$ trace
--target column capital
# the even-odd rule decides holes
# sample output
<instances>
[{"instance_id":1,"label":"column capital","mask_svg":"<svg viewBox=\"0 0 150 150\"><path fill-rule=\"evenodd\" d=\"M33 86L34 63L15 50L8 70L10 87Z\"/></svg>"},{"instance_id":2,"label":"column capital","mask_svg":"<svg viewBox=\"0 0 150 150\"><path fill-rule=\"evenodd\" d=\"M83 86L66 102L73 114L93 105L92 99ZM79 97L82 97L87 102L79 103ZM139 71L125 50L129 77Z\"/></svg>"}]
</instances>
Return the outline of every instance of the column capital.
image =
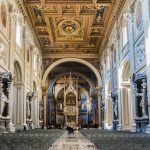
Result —
<instances>
[{"instance_id":1,"label":"column capital","mask_svg":"<svg viewBox=\"0 0 150 150\"><path fill-rule=\"evenodd\" d=\"M116 49L118 48L119 42L117 37L113 37L112 42L113 48Z\"/></svg>"},{"instance_id":2,"label":"column capital","mask_svg":"<svg viewBox=\"0 0 150 150\"><path fill-rule=\"evenodd\" d=\"M97 85L96 90L101 92L103 88L102 86L98 86Z\"/></svg>"},{"instance_id":3,"label":"column capital","mask_svg":"<svg viewBox=\"0 0 150 150\"><path fill-rule=\"evenodd\" d=\"M108 48L107 46L105 55L112 55L112 50L109 46Z\"/></svg>"},{"instance_id":4,"label":"column capital","mask_svg":"<svg viewBox=\"0 0 150 150\"><path fill-rule=\"evenodd\" d=\"M126 9L123 13L123 16L124 20L128 22L132 22L132 17L133 11L131 7L129 7L127 11Z\"/></svg>"},{"instance_id":5,"label":"column capital","mask_svg":"<svg viewBox=\"0 0 150 150\"><path fill-rule=\"evenodd\" d=\"M46 86L42 86L42 93L44 97L46 95L47 87Z\"/></svg>"},{"instance_id":6,"label":"column capital","mask_svg":"<svg viewBox=\"0 0 150 150\"><path fill-rule=\"evenodd\" d=\"M11 18L10 16L10 20L13 22L16 22L17 21L17 17L19 17L21 13L16 10L12 10L12 12L10 14Z\"/></svg>"}]
</instances>

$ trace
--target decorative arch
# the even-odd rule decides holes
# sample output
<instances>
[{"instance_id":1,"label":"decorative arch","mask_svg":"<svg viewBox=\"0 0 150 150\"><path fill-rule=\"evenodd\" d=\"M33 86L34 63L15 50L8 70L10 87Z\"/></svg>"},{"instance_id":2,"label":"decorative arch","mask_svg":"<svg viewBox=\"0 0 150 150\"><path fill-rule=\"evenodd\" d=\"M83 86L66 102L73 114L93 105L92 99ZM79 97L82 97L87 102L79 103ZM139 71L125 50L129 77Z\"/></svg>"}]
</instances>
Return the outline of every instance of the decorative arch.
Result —
<instances>
[{"instance_id":1,"label":"decorative arch","mask_svg":"<svg viewBox=\"0 0 150 150\"><path fill-rule=\"evenodd\" d=\"M91 87L95 87L94 83L85 75L81 73L73 72L72 73L72 74L76 74L83 77L89 84ZM70 73L71 72L64 72L66 73L62 73L60 74L51 81L50 86L51 87L53 87L54 83L62 76ZM50 89L48 90L51 95L52 92L52 88L48 88Z\"/></svg>"},{"instance_id":2,"label":"decorative arch","mask_svg":"<svg viewBox=\"0 0 150 150\"><path fill-rule=\"evenodd\" d=\"M24 116L22 109L23 111L23 102L24 104L23 99L23 82L21 82L23 79L22 72L20 64L16 59L14 62L14 77L13 92L13 115L12 120L13 124L18 125L22 125L23 123L23 119L20 118L23 118L23 114Z\"/></svg>"},{"instance_id":3,"label":"decorative arch","mask_svg":"<svg viewBox=\"0 0 150 150\"><path fill-rule=\"evenodd\" d=\"M18 81L22 81L22 73L20 65L18 61L15 61L14 64L14 71L15 79L13 80Z\"/></svg>"},{"instance_id":4,"label":"decorative arch","mask_svg":"<svg viewBox=\"0 0 150 150\"><path fill-rule=\"evenodd\" d=\"M98 86L101 86L102 84L101 76L97 69L90 63L87 61L77 58L64 58L62 59L61 59L55 62L48 67L43 76L42 85L44 88L46 85L46 80L48 76L48 75L54 68L60 64L67 62L77 62L82 64L86 66L91 69L94 73L96 77L98 82Z\"/></svg>"},{"instance_id":5,"label":"decorative arch","mask_svg":"<svg viewBox=\"0 0 150 150\"><path fill-rule=\"evenodd\" d=\"M111 95L111 87L112 85L110 79L107 83L107 87L106 88L107 92L106 99L106 117L105 115L106 119L105 118L106 122L106 127L107 129L111 129L112 125L113 117L113 108L112 110L113 105Z\"/></svg>"},{"instance_id":6,"label":"decorative arch","mask_svg":"<svg viewBox=\"0 0 150 150\"><path fill-rule=\"evenodd\" d=\"M130 78L131 74L130 69L130 62L127 58L124 62L123 60L121 72L121 87L120 91L121 95L121 109L122 125L124 130L130 130L131 126L132 110L132 102L131 85Z\"/></svg>"},{"instance_id":7,"label":"decorative arch","mask_svg":"<svg viewBox=\"0 0 150 150\"><path fill-rule=\"evenodd\" d=\"M121 71L121 75L122 81L128 81L130 77L130 62L127 60L123 62Z\"/></svg>"}]
</instances>

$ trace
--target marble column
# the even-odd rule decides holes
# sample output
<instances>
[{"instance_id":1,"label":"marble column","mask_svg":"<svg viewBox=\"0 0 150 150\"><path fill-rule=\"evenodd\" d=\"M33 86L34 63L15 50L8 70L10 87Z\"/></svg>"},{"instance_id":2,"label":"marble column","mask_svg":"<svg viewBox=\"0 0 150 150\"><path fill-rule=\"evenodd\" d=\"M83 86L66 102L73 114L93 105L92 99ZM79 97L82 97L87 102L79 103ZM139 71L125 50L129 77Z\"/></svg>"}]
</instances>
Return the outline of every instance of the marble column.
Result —
<instances>
[{"instance_id":1,"label":"marble column","mask_svg":"<svg viewBox=\"0 0 150 150\"><path fill-rule=\"evenodd\" d=\"M8 117L12 118L11 117L11 110L9 109L11 109L10 105L12 104L10 103L11 97L11 90L12 92L11 85L13 83L9 82L8 81L8 86L7 90L8 94L8 98L9 102L8 107Z\"/></svg>"},{"instance_id":2,"label":"marble column","mask_svg":"<svg viewBox=\"0 0 150 150\"><path fill-rule=\"evenodd\" d=\"M100 87L97 87L98 95L98 126L100 130L102 127L102 112L101 105L102 101L101 103L102 99L102 87L98 86Z\"/></svg>"},{"instance_id":3,"label":"marble column","mask_svg":"<svg viewBox=\"0 0 150 150\"><path fill-rule=\"evenodd\" d=\"M10 121L9 126L10 132L15 132L14 124L12 123L13 115L13 82L11 81L12 82L8 82L8 90L7 88L8 94L9 103L8 114L9 118L10 116Z\"/></svg>"},{"instance_id":4,"label":"marble column","mask_svg":"<svg viewBox=\"0 0 150 150\"><path fill-rule=\"evenodd\" d=\"M33 128L36 128L37 124L37 112L38 114L37 109L37 97L35 93L33 91L33 104L32 102L33 106L33 108L32 106L33 110L32 113L33 111L32 116L33 124Z\"/></svg>"},{"instance_id":5,"label":"marble column","mask_svg":"<svg viewBox=\"0 0 150 150\"><path fill-rule=\"evenodd\" d=\"M47 118L46 114L47 115L46 107L47 105L47 98L46 100L47 95L46 91L47 93L47 89L45 87L41 90L44 90L42 91L43 93L43 100L44 108L42 109L44 109L43 122L43 126L46 130L47 124L46 120L47 121L46 117Z\"/></svg>"},{"instance_id":6,"label":"marble column","mask_svg":"<svg viewBox=\"0 0 150 150\"><path fill-rule=\"evenodd\" d=\"M143 92L143 109L142 107L143 111L143 118L148 118L147 107L147 83L146 79L144 79L142 80L143 84L142 82Z\"/></svg>"},{"instance_id":7,"label":"marble column","mask_svg":"<svg viewBox=\"0 0 150 150\"><path fill-rule=\"evenodd\" d=\"M119 113L118 120L119 122L117 130L122 130L122 122L123 114L122 110L123 106L122 102L123 96L122 95L123 91L123 87L121 85L120 88L119 94L118 105L118 109Z\"/></svg>"},{"instance_id":8,"label":"marble column","mask_svg":"<svg viewBox=\"0 0 150 150\"><path fill-rule=\"evenodd\" d=\"M130 52L129 50L130 56L130 70L131 78L132 76L135 72L134 73L135 69L135 58L133 54L135 53L134 48L134 11L132 6L130 6L130 9L126 11L125 11L123 16L125 21L127 22L128 28L128 40L129 46ZM132 115L131 118L132 118L131 123L131 127L130 131L133 132L137 131L136 130L136 127L135 120L134 120L136 116L135 103L135 99L134 86L135 85L131 84L131 106L130 106L132 111L131 114Z\"/></svg>"},{"instance_id":9,"label":"marble column","mask_svg":"<svg viewBox=\"0 0 150 150\"><path fill-rule=\"evenodd\" d=\"M1 103L2 90L3 83L2 82L2 77L0 75L0 118L1 116L1 106L2 108Z\"/></svg>"}]
</instances>

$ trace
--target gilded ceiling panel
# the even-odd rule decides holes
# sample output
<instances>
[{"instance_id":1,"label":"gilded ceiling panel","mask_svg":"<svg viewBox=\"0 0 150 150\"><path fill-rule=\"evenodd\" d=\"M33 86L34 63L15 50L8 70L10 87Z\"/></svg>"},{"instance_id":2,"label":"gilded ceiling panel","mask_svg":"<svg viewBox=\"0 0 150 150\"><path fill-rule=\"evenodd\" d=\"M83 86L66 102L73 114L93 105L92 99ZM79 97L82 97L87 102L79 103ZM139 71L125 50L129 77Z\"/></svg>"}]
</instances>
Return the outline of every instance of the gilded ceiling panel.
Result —
<instances>
[{"instance_id":1,"label":"gilded ceiling panel","mask_svg":"<svg viewBox=\"0 0 150 150\"><path fill-rule=\"evenodd\" d=\"M110 18L111 12L110 10L113 8L112 1L110 0L25 0L26 9L31 20L37 35L40 44L43 51L47 53L98 53L99 47L102 41L107 21Z\"/></svg>"}]
</instances>

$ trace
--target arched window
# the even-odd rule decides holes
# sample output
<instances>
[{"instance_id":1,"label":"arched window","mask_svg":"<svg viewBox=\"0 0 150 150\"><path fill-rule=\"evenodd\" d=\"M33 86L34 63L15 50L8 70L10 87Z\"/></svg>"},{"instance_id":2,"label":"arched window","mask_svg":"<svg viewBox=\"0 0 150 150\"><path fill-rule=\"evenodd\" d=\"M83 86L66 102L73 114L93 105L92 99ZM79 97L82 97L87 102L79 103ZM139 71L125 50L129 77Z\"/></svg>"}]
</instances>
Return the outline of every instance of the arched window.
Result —
<instances>
[{"instance_id":1,"label":"arched window","mask_svg":"<svg viewBox=\"0 0 150 150\"><path fill-rule=\"evenodd\" d=\"M143 15L142 6L142 2L141 1L137 1L135 5L134 21L134 27L135 37L137 37L143 30Z\"/></svg>"},{"instance_id":2,"label":"arched window","mask_svg":"<svg viewBox=\"0 0 150 150\"><path fill-rule=\"evenodd\" d=\"M128 40L128 34L127 21L124 17L122 17L121 22L120 35L122 48L127 44Z\"/></svg>"},{"instance_id":3,"label":"arched window","mask_svg":"<svg viewBox=\"0 0 150 150\"><path fill-rule=\"evenodd\" d=\"M33 67L35 71L37 68L37 56L38 55L34 54L33 63Z\"/></svg>"},{"instance_id":4,"label":"arched window","mask_svg":"<svg viewBox=\"0 0 150 150\"><path fill-rule=\"evenodd\" d=\"M19 22L17 20L16 25L16 42L17 46L21 48L22 44L22 39L21 26Z\"/></svg>"},{"instance_id":5,"label":"arched window","mask_svg":"<svg viewBox=\"0 0 150 150\"><path fill-rule=\"evenodd\" d=\"M122 42L123 48L127 43L127 26L125 25L123 25L122 30Z\"/></svg>"},{"instance_id":6,"label":"arched window","mask_svg":"<svg viewBox=\"0 0 150 150\"><path fill-rule=\"evenodd\" d=\"M107 58L107 71L111 70L110 69L110 55L108 53Z\"/></svg>"}]
</instances>

